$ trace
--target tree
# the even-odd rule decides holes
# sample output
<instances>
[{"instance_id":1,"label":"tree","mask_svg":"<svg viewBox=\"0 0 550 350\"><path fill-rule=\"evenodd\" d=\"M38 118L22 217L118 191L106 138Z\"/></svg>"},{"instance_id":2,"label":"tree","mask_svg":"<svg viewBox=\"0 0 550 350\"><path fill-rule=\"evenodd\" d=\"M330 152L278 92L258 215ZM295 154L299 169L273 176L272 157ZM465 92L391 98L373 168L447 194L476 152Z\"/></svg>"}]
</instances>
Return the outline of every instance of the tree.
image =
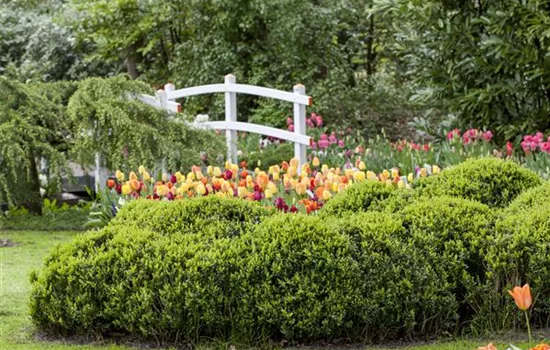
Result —
<instances>
[{"instance_id":1,"label":"tree","mask_svg":"<svg viewBox=\"0 0 550 350\"><path fill-rule=\"evenodd\" d=\"M489 128L496 131L500 139L509 138L533 131L547 131L550 127L550 33L547 28L550 23L550 0L526 1L507 0L501 1L462 1L430 0L426 1L406 0L375 0L373 13L393 28L393 44L401 58L407 65L407 75L415 89L414 100L427 107L441 109L456 117L456 124L461 127Z\"/></svg>"}]
</instances>

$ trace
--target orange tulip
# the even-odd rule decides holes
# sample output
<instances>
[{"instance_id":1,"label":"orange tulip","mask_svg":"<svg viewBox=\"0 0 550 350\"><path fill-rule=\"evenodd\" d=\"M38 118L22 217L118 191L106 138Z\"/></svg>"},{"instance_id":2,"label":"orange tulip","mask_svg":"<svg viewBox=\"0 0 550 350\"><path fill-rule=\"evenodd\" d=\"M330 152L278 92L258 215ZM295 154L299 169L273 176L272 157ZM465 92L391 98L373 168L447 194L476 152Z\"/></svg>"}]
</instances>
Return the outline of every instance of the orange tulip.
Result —
<instances>
[{"instance_id":1,"label":"orange tulip","mask_svg":"<svg viewBox=\"0 0 550 350\"><path fill-rule=\"evenodd\" d=\"M513 298L515 302L519 309L524 311L530 308L530 307L532 303L532 298L530 288L528 284L525 284L523 287L515 286L512 291L508 291L509 293Z\"/></svg>"},{"instance_id":2,"label":"orange tulip","mask_svg":"<svg viewBox=\"0 0 550 350\"><path fill-rule=\"evenodd\" d=\"M497 348L491 343L486 346L482 347L478 347L478 350L497 350Z\"/></svg>"},{"instance_id":3,"label":"orange tulip","mask_svg":"<svg viewBox=\"0 0 550 350\"><path fill-rule=\"evenodd\" d=\"M108 179L107 182L107 186L109 189L113 189L116 185L116 183L114 179Z\"/></svg>"},{"instance_id":4,"label":"orange tulip","mask_svg":"<svg viewBox=\"0 0 550 350\"><path fill-rule=\"evenodd\" d=\"M546 344L540 344L535 347L530 350L550 350L550 346Z\"/></svg>"}]
</instances>

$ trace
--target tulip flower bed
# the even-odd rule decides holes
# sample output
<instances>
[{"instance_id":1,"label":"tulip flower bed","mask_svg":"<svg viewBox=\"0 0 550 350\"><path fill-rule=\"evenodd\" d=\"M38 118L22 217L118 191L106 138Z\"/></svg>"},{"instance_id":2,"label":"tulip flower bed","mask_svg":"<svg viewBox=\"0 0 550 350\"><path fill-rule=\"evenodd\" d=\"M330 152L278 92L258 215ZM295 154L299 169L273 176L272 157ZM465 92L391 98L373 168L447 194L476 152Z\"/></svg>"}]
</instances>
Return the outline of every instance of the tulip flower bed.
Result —
<instances>
[{"instance_id":1,"label":"tulip flower bed","mask_svg":"<svg viewBox=\"0 0 550 350\"><path fill-rule=\"evenodd\" d=\"M468 129L463 131L455 129L429 142L418 143L408 140L391 141L383 135L373 137L368 140L348 127L336 131L324 125L323 118L313 112L307 119L308 133L313 139L309 154L310 161L316 156L322 163L332 167L357 167L360 162L366 163L370 170L378 173L394 167L399 168L402 173L407 174L426 164L437 164L442 168L459 164L467 159L491 156L506 159L511 159L531 169L546 178L550 178L550 136L545 137L542 133L524 136L522 141L518 146L507 140L501 147L493 142L493 133L489 130ZM262 139L241 133L239 148L245 150L241 157L254 167L258 164L266 166L277 164L284 159L277 154L288 157L294 150L282 141L271 138ZM287 127L291 132L294 128L291 117L287 119Z\"/></svg>"},{"instance_id":2,"label":"tulip flower bed","mask_svg":"<svg viewBox=\"0 0 550 350\"><path fill-rule=\"evenodd\" d=\"M495 158L472 160L419 179L410 190L400 189L393 183L407 180L389 171L369 181L367 173L355 170L345 173L306 165L299 176L295 160L282 168L241 176L247 167L234 170L234 164L227 164L227 169L195 169L187 175L166 175L162 182L153 181L144 167L127 179L120 171L110 185L128 198L154 196L164 200L130 200L104 229L82 235L75 241L53 251L42 271L32 274L31 315L39 329L66 334L106 334L114 331L140 338L171 342L183 340L195 343L205 337L256 343L268 340L307 341L345 338L351 341L374 341L432 336L473 331L477 334L516 327L542 327L550 317L550 258L548 254L550 206L544 198L550 187L531 171L511 162ZM323 181L345 176L347 188L333 197L314 215L283 213L254 199L254 191L264 195L276 177L296 193L309 190L315 171L324 175ZM245 200L239 198L239 186L248 192ZM142 189L141 180L152 189ZM515 308L510 293L521 312Z\"/></svg>"},{"instance_id":3,"label":"tulip flower bed","mask_svg":"<svg viewBox=\"0 0 550 350\"><path fill-rule=\"evenodd\" d=\"M357 167L337 168L330 168L325 164L321 165L319 160L316 156L312 162L299 166L297 159L270 167L267 172L259 169L249 170L245 161L238 166L227 161L224 168L209 166L205 169L197 166L193 167L190 172L185 174L178 172L171 174L164 174L156 181L145 167L140 167L137 172L130 172L128 179L122 171L116 171L115 176L106 181L110 192L106 195L115 203L122 203L139 198L146 198L152 200L180 200L211 195L223 198L235 197L240 199L259 202L266 206L271 206L283 212L301 212L309 214L318 210L335 195L344 191L355 183L366 181L382 182L387 186L402 189L411 187L417 179L440 173L440 168L436 165L419 168L413 173L401 175L398 169L384 170L378 174L366 170L365 162L358 162Z\"/></svg>"}]
</instances>

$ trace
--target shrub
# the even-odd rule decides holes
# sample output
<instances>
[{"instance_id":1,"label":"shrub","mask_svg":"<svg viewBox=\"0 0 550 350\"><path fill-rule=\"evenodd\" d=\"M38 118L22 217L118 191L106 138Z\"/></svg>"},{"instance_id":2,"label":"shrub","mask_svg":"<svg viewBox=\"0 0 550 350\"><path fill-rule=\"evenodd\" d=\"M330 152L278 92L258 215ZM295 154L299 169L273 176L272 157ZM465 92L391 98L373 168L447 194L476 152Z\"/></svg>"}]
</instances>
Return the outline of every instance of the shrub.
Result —
<instances>
[{"instance_id":1,"label":"shrub","mask_svg":"<svg viewBox=\"0 0 550 350\"><path fill-rule=\"evenodd\" d=\"M243 268L234 284L238 291L240 302L238 309L240 329L253 329L259 335L275 337L281 336L285 339L316 339L343 335L351 327L350 318L353 308L353 304L360 296L358 286L358 266L352 255L349 238L330 230L325 222L316 217L299 214L290 215L280 214L265 221L254 230L242 238L251 249L247 257Z\"/></svg>"},{"instance_id":2,"label":"shrub","mask_svg":"<svg viewBox=\"0 0 550 350\"><path fill-rule=\"evenodd\" d=\"M381 208L382 206L381 202L391 196L397 190L392 186L388 186L384 183L376 181L364 181L353 185L345 191L337 195L325 204L318 214L324 217L331 215L341 217L347 214L351 213L368 211L372 207Z\"/></svg>"},{"instance_id":3,"label":"shrub","mask_svg":"<svg viewBox=\"0 0 550 350\"><path fill-rule=\"evenodd\" d=\"M514 305L507 297L506 290L510 290L514 286L529 283L534 293L534 305L532 309L533 317L539 326L547 327L550 321L550 206L547 202L534 207L510 213L497 221L495 227L496 234L490 245L487 256L489 277L492 277L490 287L496 298L496 305L501 308L505 307L501 316L505 326L511 326L512 319L509 315L518 315L517 310Z\"/></svg>"},{"instance_id":4,"label":"shrub","mask_svg":"<svg viewBox=\"0 0 550 350\"><path fill-rule=\"evenodd\" d=\"M221 198L214 196L207 196L177 201L155 201L143 199L132 201L124 206L111 223L115 226L134 226L147 229L164 234L174 234L180 232L197 233L207 228L211 229L215 227L219 229L219 234L224 237L232 237L240 235L245 229L257 224L267 216L274 214L276 210L263 207L259 203L242 200L238 198Z\"/></svg>"},{"instance_id":5,"label":"shrub","mask_svg":"<svg viewBox=\"0 0 550 350\"><path fill-rule=\"evenodd\" d=\"M234 260L242 255L231 247L238 246L239 240L217 239L218 233L208 228L199 234L191 235L184 232L168 235L132 227L111 226L99 232L81 236L74 242L57 249L47 260L44 269L38 274L32 275L31 315L35 323L42 328L62 333L99 334L110 331L116 331L159 341L183 339L195 341L197 336L225 336L230 330L232 308L228 305L230 288L228 283Z\"/></svg>"},{"instance_id":6,"label":"shrub","mask_svg":"<svg viewBox=\"0 0 550 350\"><path fill-rule=\"evenodd\" d=\"M457 301L460 305L459 315L468 319L471 315L473 310L482 300L478 286L483 285L485 280L485 262L484 258L487 247L487 240L492 233L493 215L492 209L483 204L464 199L447 197L424 198L404 208L399 214L402 218L403 224L415 246L423 252L428 263L435 271L437 276L446 282L447 289L455 295Z\"/></svg>"},{"instance_id":7,"label":"shrub","mask_svg":"<svg viewBox=\"0 0 550 350\"><path fill-rule=\"evenodd\" d=\"M454 295L447 289L448 285L446 281L439 278L437 268L433 267L424 257L424 251L417 249L409 238L400 220L386 213L360 213L332 222L333 229L350 237L355 246L353 255L360 265L361 271L357 278L362 294L355 308L355 324L363 327L364 338L369 341L380 340L385 337L411 336L415 333L433 333L453 319L457 312L458 307Z\"/></svg>"},{"instance_id":8,"label":"shrub","mask_svg":"<svg viewBox=\"0 0 550 350\"><path fill-rule=\"evenodd\" d=\"M513 201L510 204L505 211L507 213L519 213L525 210L530 210L531 208L546 204L547 201L550 196L550 182L546 182L539 186L530 189L524 192L520 195Z\"/></svg>"},{"instance_id":9,"label":"shrub","mask_svg":"<svg viewBox=\"0 0 550 350\"><path fill-rule=\"evenodd\" d=\"M456 166L445 170L439 175L424 179L418 183L418 190L421 195L436 196L446 195L465 198L478 201L492 207L504 207L525 190L541 184L541 179L534 173L511 161L506 161L494 158L481 158L468 160Z\"/></svg>"}]
</instances>

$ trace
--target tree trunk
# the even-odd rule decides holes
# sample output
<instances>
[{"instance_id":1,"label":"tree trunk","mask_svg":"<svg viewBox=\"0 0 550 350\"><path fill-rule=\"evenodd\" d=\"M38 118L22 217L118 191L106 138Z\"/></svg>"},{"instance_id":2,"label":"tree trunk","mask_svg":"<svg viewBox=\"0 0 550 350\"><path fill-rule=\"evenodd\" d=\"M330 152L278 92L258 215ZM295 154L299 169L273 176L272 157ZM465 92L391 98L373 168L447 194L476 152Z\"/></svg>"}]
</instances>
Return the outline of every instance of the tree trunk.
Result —
<instances>
[{"instance_id":1,"label":"tree trunk","mask_svg":"<svg viewBox=\"0 0 550 350\"><path fill-rule=\"evenodd\" d=\"M126 60L126 65L128 73L132 79L136 79L140 76L139 72L137 68L137 61L135 57L133 56L129 56Z\"/></svg>"},{"instance_id":2,"label":"tree trunk","mask_svg":"<svg viewBox=\"0 0 550 350\"><path fill-rule=\"evenodd\" d=\"M28 196L23 204L30 212L35 214L42 215L42 199L40 193L40 183L38 171L37 166L35 159L34 152L31 150L28 154L30 167L29 171L28 184L27 182L28 190Z\"/></svg>"}]
</instances>

